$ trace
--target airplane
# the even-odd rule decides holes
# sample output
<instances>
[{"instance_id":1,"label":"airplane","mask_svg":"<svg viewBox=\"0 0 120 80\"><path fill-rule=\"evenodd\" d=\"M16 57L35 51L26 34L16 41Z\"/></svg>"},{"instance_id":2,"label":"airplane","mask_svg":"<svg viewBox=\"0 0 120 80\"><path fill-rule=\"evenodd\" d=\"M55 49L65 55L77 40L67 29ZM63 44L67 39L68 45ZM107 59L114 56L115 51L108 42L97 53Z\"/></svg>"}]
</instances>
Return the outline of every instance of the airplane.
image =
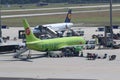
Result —
<instances>
[{"instance_id":1,"label":"airplane","mask_svg":"<svg viewBox=\"0 0 120 80\"><path fill-rule=\"evenodd\" d=\"M33 32L37 31L37 29L41 29L39 27L43 26L44 27L48 27L53 30L58 32L63 31L67 30L65 29L70 29L73 25L74 24L70 22L71 20L71 16L72 12L71 14L72 10L70 9L69 8L65 21L62 23L58 23L52 24L38 25L34 28Z\"/></svg>"},{"instance_id":2,"label":"airplane","mask_svg":"<svg viewBox=\"0 0 120 80\"><path fill-rule=\"evenodd\" d=\"M58 38L48 39L42 40L36 37L33 33L29 26L30 26L25 18L24 20L23 18L23 23L25 31L26 41L26 45L28 49L34 50L38 51L45 52L48 54L51 52L49 51L62 51L62 52L64 55L65 56L71 55L72 54L76 56L80 55L79 54L79 51L82 50L83 46L86 42L84 38L79 36L78 38L78 36L70 37L66 37Z\"/></svg>"}]
</instances>

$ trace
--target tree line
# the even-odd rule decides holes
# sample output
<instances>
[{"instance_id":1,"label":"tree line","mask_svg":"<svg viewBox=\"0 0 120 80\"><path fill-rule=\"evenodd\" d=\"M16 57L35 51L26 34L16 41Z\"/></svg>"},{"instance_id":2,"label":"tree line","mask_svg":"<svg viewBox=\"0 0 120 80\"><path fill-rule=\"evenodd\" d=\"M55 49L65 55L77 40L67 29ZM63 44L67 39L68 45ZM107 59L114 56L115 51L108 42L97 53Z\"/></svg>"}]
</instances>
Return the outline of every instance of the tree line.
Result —
<instances>
[{"instance_id":1,"label":"tree line","mask_svg":"<svg viewBox=\"0 0 120 80\"><path fill-rule=\"evenodd\" d=\"M111 0L0 0L1 2L1 4L29 4L41 2L52 3L76 3L74 4L80 3L78 4L83 3L107 3ZM119 3L120 1L120 0L112 0L113 3Z\"/></svg>"}]
</instances>

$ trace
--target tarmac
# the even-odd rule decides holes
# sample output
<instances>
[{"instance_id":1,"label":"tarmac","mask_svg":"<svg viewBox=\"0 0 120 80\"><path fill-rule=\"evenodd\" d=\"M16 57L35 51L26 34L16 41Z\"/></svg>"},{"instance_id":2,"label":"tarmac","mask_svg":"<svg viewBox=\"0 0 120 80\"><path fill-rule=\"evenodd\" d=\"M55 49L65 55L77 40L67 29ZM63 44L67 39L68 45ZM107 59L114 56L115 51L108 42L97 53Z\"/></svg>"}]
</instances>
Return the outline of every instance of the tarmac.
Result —
<instances>
[{"instance_id":1,"label":"tarmac","mask_svg":"<svg viewBox=\"0 0 120 80\"><path fill-rule=\"evenodd\" d=\"M31 59L26 60L13 58L13 55L16 53L5 54L1 54L0 57L0 80L42 80L46 79L51 80L120 80L120 49L101 49L95 48L97 49L89 50L83 50L84 55L85 57L88 52L91 53L95 53L99 55L104 55L105 53L108 54L107 58L105 59L88 60L87 58L83 57L68 57L56 58L40 57L40 54L43 54L43 52L31 51L31 53L33 56L33 58ZM3 30L3 36L5 33L5 36L10 36L12 41L13 38L18 36L18 29L24 29L22 28L10 28L6 30ZM96 32L95 32L97 28L86 28L82 27L84 28L79 28L85 31L85 34L84 38L87 39L91 38L92 33L93 34L96 34ZM117 56L115 60L110 61L109 59L109 55L117 55L115 56ZM25 54L24 52L24 56L28 54L28 50Z\"/></svg>"}]
</instances>

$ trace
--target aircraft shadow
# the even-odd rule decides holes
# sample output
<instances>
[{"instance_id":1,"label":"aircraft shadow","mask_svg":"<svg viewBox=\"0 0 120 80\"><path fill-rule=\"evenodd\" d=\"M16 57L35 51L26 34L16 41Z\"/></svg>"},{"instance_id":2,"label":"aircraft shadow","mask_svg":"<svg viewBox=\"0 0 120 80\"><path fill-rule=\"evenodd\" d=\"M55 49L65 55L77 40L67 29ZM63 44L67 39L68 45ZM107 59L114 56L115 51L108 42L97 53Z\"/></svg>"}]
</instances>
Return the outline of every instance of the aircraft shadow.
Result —
<instances>
[{"instance_id":1,"label":"aircraft shadow","mask_svg":"<svg viewBox=\"0 0 120 80\"><path fill-rule=\"evenodd\" d=\"M32 55L30 59L34 59L47 57L47 55L45 54L35 54L33 55Z\"/></svg>"},{"instance_id":2,"label":"aircraft shadow","mask_svg":"<svg viewBox=\"0 0 120 80\"><path fill-rule=\"evenodd\" d=\"M28 59L17 59L15 60L0 60L1 61L21 61L30 62L34 62Z\"/></svg>"},{"instance_id":3,"label":"aircraft shadow","mask_svg":"<svg viewBox=\"0 0 120 80\"><path fill-rule=\"evenodd\" d=\"M1 61L20 61L33 62L32 59L42 58L47 57L46 54L32 54L30 58L25 57L25 55L20 56L22 57L14 58L10 60L6 59L8 60L0 60ZM6 56L12 56L10 55L3 55Z\"/></svg>"}]
</instances>

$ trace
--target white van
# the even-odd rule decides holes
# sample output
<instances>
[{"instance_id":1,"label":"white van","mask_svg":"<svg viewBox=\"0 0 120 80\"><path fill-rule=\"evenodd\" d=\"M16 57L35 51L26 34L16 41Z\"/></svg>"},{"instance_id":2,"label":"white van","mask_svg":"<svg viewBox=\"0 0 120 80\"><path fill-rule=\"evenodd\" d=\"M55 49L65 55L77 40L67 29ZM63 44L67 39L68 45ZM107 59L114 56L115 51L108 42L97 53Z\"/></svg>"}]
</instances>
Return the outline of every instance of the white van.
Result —
<instances>
[{"instance_id":1,"label":"white van","mask_svg":"<svg viewBox=\"0 0 120 80\"><path fill-rule=\"evenodd\" d=\"M94 49L96 45L96 40L94 39L89 39L91 40L87 40L86 43L86 49Z\"/></svg>"}]
</instances>

